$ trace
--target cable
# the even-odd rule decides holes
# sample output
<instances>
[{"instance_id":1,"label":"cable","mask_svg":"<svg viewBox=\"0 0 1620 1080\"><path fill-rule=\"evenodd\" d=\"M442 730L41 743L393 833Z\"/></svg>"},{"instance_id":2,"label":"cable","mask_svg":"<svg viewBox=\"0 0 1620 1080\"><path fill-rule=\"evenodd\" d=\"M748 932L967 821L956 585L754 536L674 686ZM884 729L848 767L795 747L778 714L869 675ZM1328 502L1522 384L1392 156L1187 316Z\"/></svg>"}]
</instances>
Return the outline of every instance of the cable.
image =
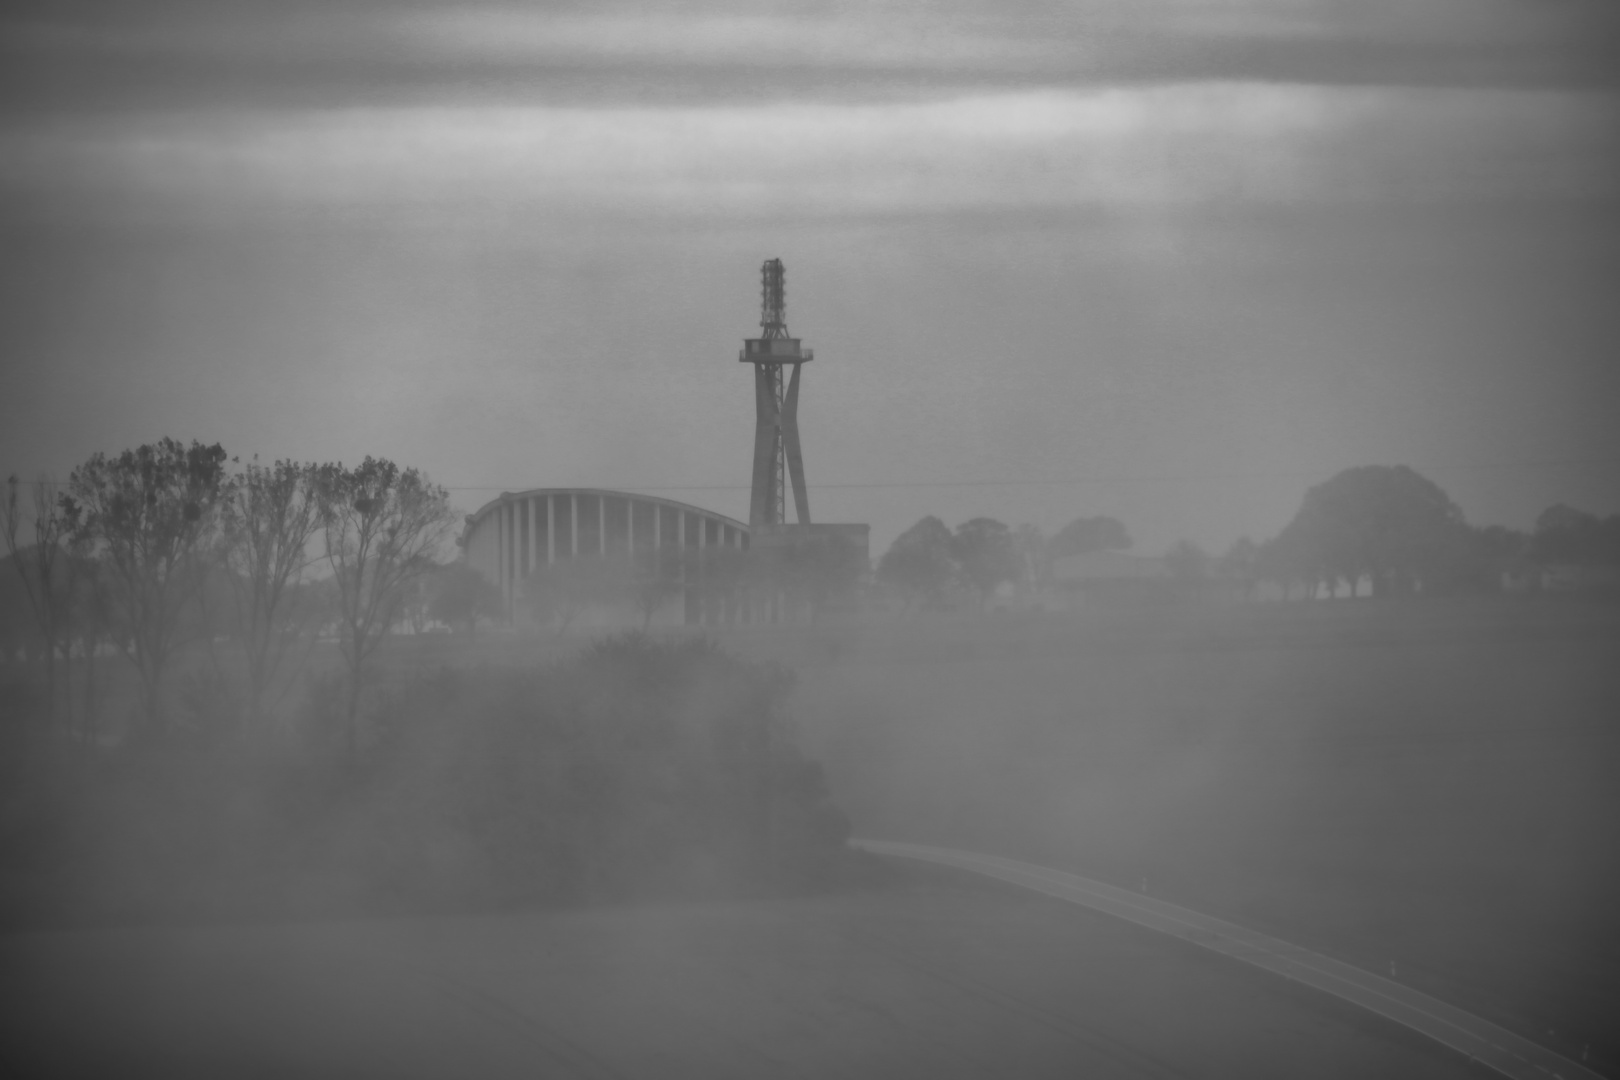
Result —
<instances>
[{"instance_id":1,"label":"cable","mask_svg":"<svg viewBox=\"0 0 1620 1080\"><path fill-rule=\"evenodd\" d=\"M851 482L811 483L810 488L823 490L1035 486L1074 486L1090 484L1176 482L1233 479L1288 478L1321 475L1318 469L1257 472L1220 472L1189 474L1157 474L1058 478L937 481ZM1620 468L1620 458L1572 458L1424 466L1431 472L1476 471L1580 465L1605 465ZM748 484L624 485L592 485L566 484L547 487L573 487L644 492L655 491L695 491L750 490ZM443 486L452 491L522 491L526 485L466 485L448 484Z\"/></svg>"}]
</instances>

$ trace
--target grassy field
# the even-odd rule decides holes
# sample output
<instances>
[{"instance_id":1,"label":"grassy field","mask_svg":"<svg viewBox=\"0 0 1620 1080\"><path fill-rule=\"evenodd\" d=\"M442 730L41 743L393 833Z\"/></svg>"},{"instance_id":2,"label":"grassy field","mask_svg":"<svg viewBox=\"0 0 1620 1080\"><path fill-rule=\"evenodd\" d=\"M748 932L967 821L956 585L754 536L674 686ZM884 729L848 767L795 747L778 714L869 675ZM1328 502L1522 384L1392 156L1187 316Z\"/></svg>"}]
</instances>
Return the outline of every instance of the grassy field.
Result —
<instances>
[{"instance_id":1,"label":"grassy field","mask_svg":"<svg viewBox=\"0 0 1620 1080\"><path fill-rule=\"evenodd\" d=\"M17 1077L166 1076L408 1077L703 1078L1119 1078L1423 1078L1479 1076L1461 1056L1330 999L1221 961L1204 951L1047 898L947 873L892 869L864 888L746 903L612 906L574 911L247 926L117 928L0 936L0 1070Z\"/></svg>"},{"instance_id":2,"label":"grassy field","mask_svg":"<svg viewBox=\"0 0 1620 1080\"><path fill-rule=\"evenodd\" d=\"M728 650L791 665L800 676L790 704L797 742L826 765L835 800L865 836L943 844L1019 857L1093 876L1257 928L1418 987L1611 1072L1620 1070L1620 607L1540 597L1420 602L1359 601L882 620L722 632ZM386 682L411 667L526 664L575 651L586 638L491 634L392 639L380 659Z\"/></svg>"},{"instance_id":3,"label":"grassy field","mask_svg":"<svg viewBox=\"0 0 1620 1080\"><path fill-rule=\"evenodd\" d=\"M1615 1068L1620 1050L1620 609L1564 602L1502 600L1415 603L1355 602L959 619L795 630L735 639L734 648L793 662L802 675L794 709L806 749L826 762L836 795L862 835L951 845L1029 859L1111 881L1262 929L1406 982L1580 1057Z\"/></svg>"}]
</instances>

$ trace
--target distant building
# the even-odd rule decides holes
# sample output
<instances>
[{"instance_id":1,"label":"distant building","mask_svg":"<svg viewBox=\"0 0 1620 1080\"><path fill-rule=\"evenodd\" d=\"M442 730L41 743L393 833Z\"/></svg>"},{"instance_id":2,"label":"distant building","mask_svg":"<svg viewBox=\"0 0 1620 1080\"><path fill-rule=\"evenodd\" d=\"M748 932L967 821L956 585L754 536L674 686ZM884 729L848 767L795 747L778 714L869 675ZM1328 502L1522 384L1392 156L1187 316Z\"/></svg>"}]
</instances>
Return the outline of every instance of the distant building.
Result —
<instances>
[{"instance_id":1,"label":"distant building","mask_svg":"<svg viewBox=\"0 0 1620 1080\"><path fill-rule=\"evenodd\" d=\"M737 557L724 558L720 553L757 551L762 560L787 551L819 553L836 545L863 574L868 561L869 527L863 524L772 525L754 528L717 512L669 499L596 488L538 488L504 493L467 517L460 543L466 562L498 587L509 611L519 615L537 574L543 569L585 560L621 567L626 575L660 573L670 576L672 585L651 621L661 625L716 625L796 619L802 616L778 590L718 586L723 574L736 571ZM617 612L618 621L628 621L629 611Z\"/></svg>"},{"instance_id":2,"label":"distant building","mask_svg":"<svg viewBox=\"0 0 1620 1080\"><path fill-rule=\"evenodd\" d=\"M460 542L467 563L499 588L510 611L526 596L526 585L540 568L585 558L623 563L627 568L654 552L676 552L681 588L673 592L656 622L686 624L705 622L698 586L711 559L705 557L709 549L749 549L751 532L745 523L718 513L669 499L595 488L540 488L502 494L468 517Z\"/></svg>"},{"instance_id":3,"label":"distant building","mask_svg":"<svg viewBox=\"0 0 1620 1080\"><path fill-rule=\"evenodd\" d=\"M1073 608L1096 602L1143 602L1166 598L1173 592L1174 578L1164 558L1134 555L1123 551L1101 550L1056 557L1051 560L1044 587L1040 591L1040 607L1060 610Z\"/></svg>"}]
</instances>

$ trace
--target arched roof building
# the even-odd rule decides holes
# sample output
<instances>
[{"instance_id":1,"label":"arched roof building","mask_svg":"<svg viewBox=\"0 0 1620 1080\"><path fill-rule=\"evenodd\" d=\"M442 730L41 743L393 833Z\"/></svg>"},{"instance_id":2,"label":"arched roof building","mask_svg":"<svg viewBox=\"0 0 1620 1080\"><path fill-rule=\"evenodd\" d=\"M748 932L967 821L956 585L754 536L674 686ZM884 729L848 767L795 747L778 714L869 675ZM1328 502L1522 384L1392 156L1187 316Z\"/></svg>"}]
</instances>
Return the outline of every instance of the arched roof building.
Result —
<instances>
[{"instance_id":1,"label":"arched roof building","mask_svg":"<svg viewBox=\"0 0 1620 1080\"><path fill-rule=\"evenodd\" d=\"M750 527L736 519L675 500L597 488L538 488L504 493L467 517L460 541L467 563L499 587L509 606L523 594L523 582L540 567L584 557L630 561L645 553L672 548L699 553L710 547L749 548ZM700 553L683 561L702 565Z\"/></svg>"}]
</instances>

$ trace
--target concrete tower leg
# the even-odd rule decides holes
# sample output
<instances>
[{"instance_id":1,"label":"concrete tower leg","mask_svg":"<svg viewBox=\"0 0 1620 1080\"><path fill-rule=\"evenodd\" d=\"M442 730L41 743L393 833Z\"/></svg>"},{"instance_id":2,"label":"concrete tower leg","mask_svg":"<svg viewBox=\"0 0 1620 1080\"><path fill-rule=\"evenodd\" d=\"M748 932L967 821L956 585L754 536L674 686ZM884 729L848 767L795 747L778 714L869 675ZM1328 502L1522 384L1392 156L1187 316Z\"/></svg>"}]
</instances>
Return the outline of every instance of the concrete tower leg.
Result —
<instances>
[{"instance_id":1,"label":"concrete tower leg","mask_svg":"<svg viewBox=\"0 0 1620 1080\"><path fill-rule=\"evenodd\" d=\"M756 437L753 460L752 495L750 513L750 525L776 524L776 461L780 422L774 376L770 365L755 365L756 387Z\"/></svg>"},{"instance_id":2,"label":"concrete tower leg","mask_svg":"<svg viewBox=\"0 0 1620 1080\"><path fill-rule=\"evenodd\" d=\"M793 493L797 519L800 525L810 524L810 515L797 420L797 409L801 369L802 365L794 363L780 418L781 436Z\"/></svg>"}]
</instances>

